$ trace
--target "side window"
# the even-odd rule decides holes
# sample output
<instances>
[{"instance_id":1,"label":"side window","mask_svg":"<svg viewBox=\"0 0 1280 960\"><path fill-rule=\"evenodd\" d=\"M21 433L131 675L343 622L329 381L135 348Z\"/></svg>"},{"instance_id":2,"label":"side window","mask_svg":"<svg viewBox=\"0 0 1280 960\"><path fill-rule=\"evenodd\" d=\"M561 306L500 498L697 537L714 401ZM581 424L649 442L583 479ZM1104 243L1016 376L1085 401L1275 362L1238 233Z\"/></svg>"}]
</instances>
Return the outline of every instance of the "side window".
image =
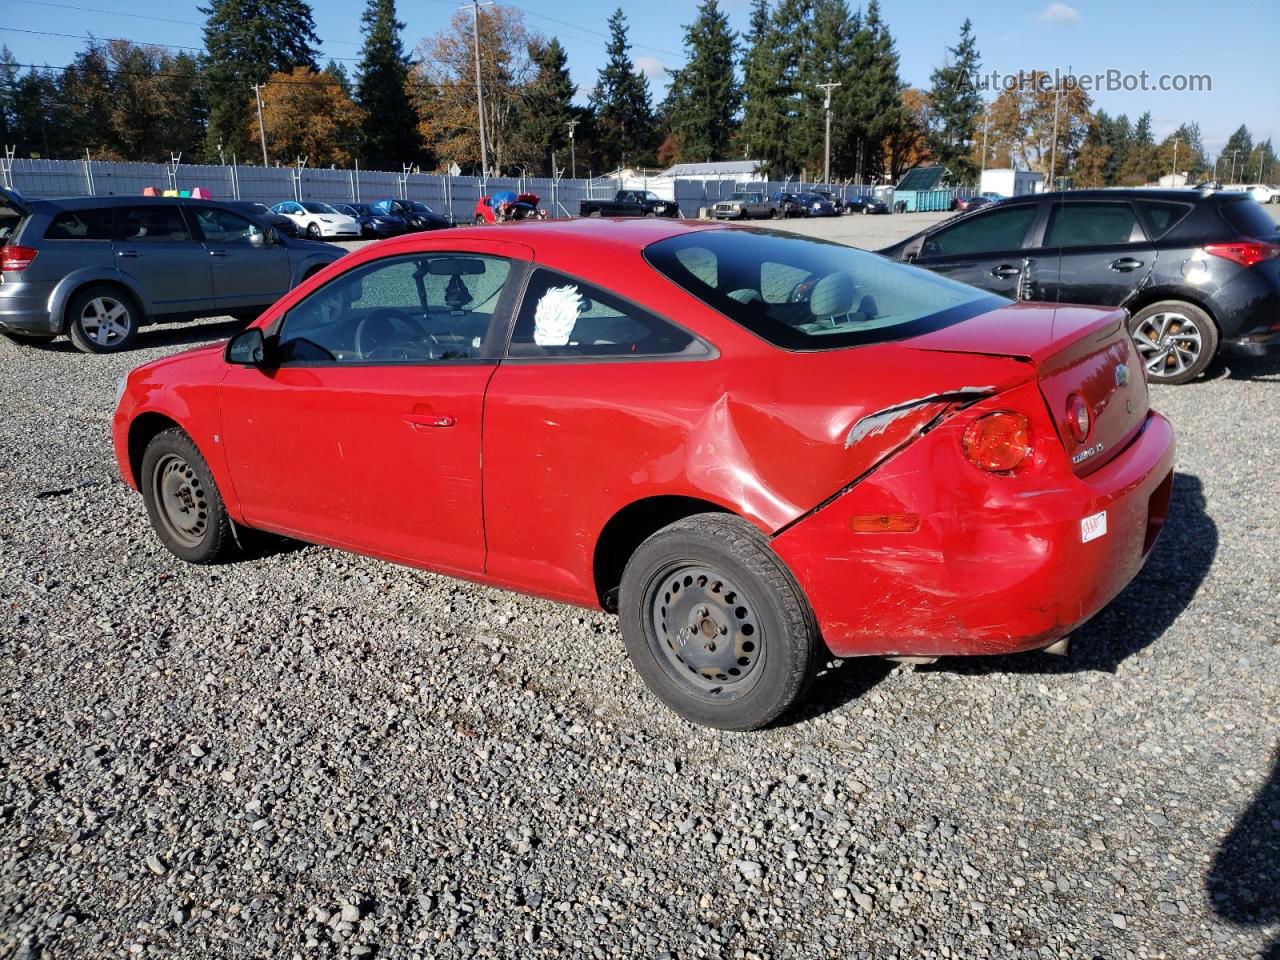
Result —
<instances>
[{"instance_id":1,"label":"side window","mask_svg":"<svg viewBox=\"0 0 1280 960\"><path fill-rule=\"evenodd\" d=\"M483 359L483 347L501 293L511 270L509 260L478 254L432 253L377 261L354 269L328 283L289 310L278 332L280 364L285 365L365 363L420 363Z\"/></svg>"},{"instance_id":2,"label":"side window","mask_svg":"<svg viewBox=\"0 0 1280 960\"><path fill-rule=\"evenodd\" d=\"M263 230L257 225L247 219L229 211L214 208L194 207L187 209L193 214L206 241L219 244L257 245L263 243Z\"/></svg>"},{"instance_id":3,"label":"side window","mask_svg":"<svg viewBox=\"0 0 1280 960\"><path fill-rule=\"evenodd\" d=\"M534 272L527 286L508 352L510 357L586 357L603 358L706 353L704 345L686 331L608 292L555 272L540 268Z\"/></svg>"},{"instance_id":4,"label":"side window","mask_svg":"<svg viewBox=\"0 0 1280 960\"><path fill-rule=\"evenodd\" d=\"M112 236L112 208L93 208L59 213L51 222L45 234L45 239L54 240L110 240Z\"/></svg>"},{"instance_id":5,"label":"side window","mask_svg":"<svg viewBox=\"0 0 1280 960\"><path fill-rule=\"evenodd\" d=\"M179 207L175 205L146 205L121 208L118 213L116 236L122 241L130 243L163 242L186 242L192 239Z\"/></svg>"},{"instance_id":6,"label":"side window","mask_svg":"<svg viewBox=\"0 0 1280 960\"><path fill-rule=\"evenodd\" d=\"M1100 202L1069 202L1055 204L1049 222L1044 245L1048 247L1081 247L1142 242L1145 238L1132 207L1126 203Z\"/></svg>"},{"instance_id":7,"label":"side window","mask_svg":"<svg viewBox=\"0 0 1280 960\"><path fill-rule=\"evenodd\" d=\"M973 254L1019 249L1023 246L1027 232L1035 217L1037 206L1026 204L982 213L952 227L942 229L925 240L920 254L924 257Z\"/></svg>"},{"instance_id":8,"label":"side window","mask_svg":"<svg viewBox=\"0 0 1280 960\"><path fill-rule=\"evenodd\" d=\"M1186 204L1167 202L1138 200L1137 204L1144 212L1152 231L1153 237L1158 238L1166 233L1184 217L1189 213L1192 207Z\"/></svg>"}]
</instances>

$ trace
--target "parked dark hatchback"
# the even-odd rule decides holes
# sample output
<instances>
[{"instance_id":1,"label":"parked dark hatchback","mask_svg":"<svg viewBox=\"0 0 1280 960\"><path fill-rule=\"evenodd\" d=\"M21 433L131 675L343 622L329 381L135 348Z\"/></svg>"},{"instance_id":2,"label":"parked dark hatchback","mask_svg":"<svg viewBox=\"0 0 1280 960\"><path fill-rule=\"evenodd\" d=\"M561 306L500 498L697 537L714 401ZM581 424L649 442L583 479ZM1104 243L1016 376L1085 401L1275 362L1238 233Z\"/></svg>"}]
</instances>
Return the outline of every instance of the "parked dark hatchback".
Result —
<instances>
[{"instance_id":1,"label":"parked dark hatchback","mask_svg":"<svg viewBox=\"0 0 1280 960\"><path fill-rule=\"evenodd\" d=\"M423 231L449 228L454 225L450 219L436 212L424 202L395 198L384 198L369 204L370 209L376 217L398 217L404 221L409 232Z\"/></svg>"},{"instance_id":2,"label":"parked dark hatchback","mask_svg":"<svg viewBox=\"0 0 1280 960\"><path fill-rule=\"evenodd\" d=\"M1130 328L1151 381L1178 385L1196 378L1217 354L1253 356L1280 353L1280 228L1261 206L1244 193L1183 190L1094 190L1011 198L951 219L878 252L1017 300L1122 306L1130 312Z\"/></svg>"},{"instance_id":3,"label":"parked dark hatchback","mask_svg":"<svg viewBox=\"0 0 1280 960\"><path fill-rule=\"evenodd\" d=\"M365 203L353 202L330 204L338 211L354 218L360 224L362 237L374 239L399 235L408 231L408 225L404 218L396 214L382 213L374 209L372 205Z\"/></svg>"},{"instance_id":4,"label":"parked dark hatchback","mask_svg":"<svg viewBox=\"0 0 1280 960\"><path fill-rule=\"evenodd\" d=\"M274 227L282 235L290 237L298 237L299 233L296 226L292 220L271 210L269 206L264 203L252 201L224 201L225 205L231 209L251 216Z\"/></svg>"}]
</instances>

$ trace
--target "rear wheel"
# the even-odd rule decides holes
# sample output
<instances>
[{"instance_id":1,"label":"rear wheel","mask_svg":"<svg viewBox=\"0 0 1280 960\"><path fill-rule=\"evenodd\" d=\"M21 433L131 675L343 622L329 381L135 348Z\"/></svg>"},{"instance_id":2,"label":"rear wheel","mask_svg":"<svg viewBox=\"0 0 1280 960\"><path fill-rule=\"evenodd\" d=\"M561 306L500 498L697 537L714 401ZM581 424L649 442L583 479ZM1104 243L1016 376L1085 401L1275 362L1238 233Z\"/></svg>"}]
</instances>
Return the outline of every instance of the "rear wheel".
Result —
<instances>
[{"instance_id":1,"label":"rear wheel","mask_svg":"<svg viewBox=\"0 0 1280 960\"><path fill-rule=\"evenodd\" d=\"M128 349L136 339L141 320L141 313L129 297L112 287L88 287L73 296L67 306L67 334L78 350L89 353L110 353Z\"/></svg>"},{"instance_id":2,"label":"rear wheel","mask_svg":"<svg viewBox=\"0 0 1280 960\"><path fill-rule=\"evenodd\" d=\"M9 340L19 345L30 346L46 344L52 342L55 338L57 334L43 334L27 333L15 331L3 331L3 336Z\"/></svg>"},{"instance_id":3,"label":"rear wheel","mask_svg":"<svg viewBox=\"0 0 1280 960\"><path fill-rule=\"evenodd\" d=\"M1150 382L1174 385L1187 383L1199 376L1207 367L1216 353L1219 337L1216 325L1206 312L1191 304L1178 301L1161 301L1143 308L1130 319L1129 327Z\"/></svg>"},{"instance_id":4,"label":"rear wheel","mask_svg":"<svg viewBox=\"0 0 1280 960\"><path fill-rule=\"evenodd\" d=\"M210 564L225 559L230 553L234 544L230 520L206 462L192 440L179 428L169 428L152 439L145 451L139 478L150 522L161 542L174 555L189 563Z\"/></svg>"},{"instance_id":5,"label":"rear wheel","mask_svg":"<svg viewBox=\"0 0 1280 960\"><path fill-rule=\"evenodd\" d=\"M649 689L676 713L693 722L726 730L753 730L772 722L795 702L809 681L820 641L817 626L807 602L790 573L757 529L740 518L718 514L699 514L674 523L648 538L629 560L623 576L619 598L622 631L628 654Z\"/></svg>"},{"instance_id":6,"label":"rear wheel","mask_svg":"<svg viewBox=\"0 0 1280 960\"><path fill-rule=\"evenodd\" d=\"M484 225L486 221L484 219L482 215L476 215L473 220L473 225L479 226Z\"/></svg>"}]
</instances>

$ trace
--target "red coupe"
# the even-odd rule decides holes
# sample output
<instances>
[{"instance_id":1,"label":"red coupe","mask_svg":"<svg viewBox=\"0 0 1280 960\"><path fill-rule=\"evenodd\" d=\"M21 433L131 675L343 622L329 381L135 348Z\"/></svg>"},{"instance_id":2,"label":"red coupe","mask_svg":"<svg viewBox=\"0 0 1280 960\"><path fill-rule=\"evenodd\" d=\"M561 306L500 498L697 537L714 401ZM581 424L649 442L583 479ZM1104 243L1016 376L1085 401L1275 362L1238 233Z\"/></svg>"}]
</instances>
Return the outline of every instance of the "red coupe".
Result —
<instances>
[{"instance_id":1,"label":"red coupe","mask_svg":"<svg viewBox=\"0 0 1280 960\"><path fill-rule=\"evenodd\" d=\"M685 718L726 729L764 726L794 702L822 657L996 654L1050 647L1109 602L1139 571L1167 516L1175 448L1169 422L1149 409L1146 382L1120 310L1012 302L916 268L830 242L750 228L651 220L549 220L500 237L483 228L404 236L355 251L293 290L229 343L205 346L137 368L122 386L113 432L121 475L142 494L158 538L180 559L202 564L227 558L244 526L619 614L628 655L654 693Z\"/></svg>"}]
</instances>

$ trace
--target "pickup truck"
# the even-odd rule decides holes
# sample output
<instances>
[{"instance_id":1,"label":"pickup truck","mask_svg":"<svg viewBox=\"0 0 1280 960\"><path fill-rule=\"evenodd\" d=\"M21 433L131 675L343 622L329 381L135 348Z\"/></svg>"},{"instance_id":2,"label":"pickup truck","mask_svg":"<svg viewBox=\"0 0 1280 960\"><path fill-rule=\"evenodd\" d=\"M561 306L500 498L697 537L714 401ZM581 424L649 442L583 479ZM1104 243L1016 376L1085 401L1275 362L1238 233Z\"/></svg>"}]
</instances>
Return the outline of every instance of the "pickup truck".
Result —
<instances>
[{"instance_id":1,"label":"pickup truck","mask_svg":"<svg viewBox=\"0 0 1280 960\"><path fill-rule=\"evenodd\" d=\"M651 191L635 190L619 190L612 200L587 199L580 202L580 215L586 217L679 217L679 210L676 202L663 200Z\"/></svg>"},{"instance_id":2,"label":"pickup truck","mask_svg":"<svg viewBox=\"0 0 1280 960\"><path fill-rule=\"evenodd\" d=\"M712 206L711 214L714 219L747 219L777 217L777 207L769 202L765 194L758 192L735 192L726 198L719 200Z\"/></svg>"}]
</instances>

